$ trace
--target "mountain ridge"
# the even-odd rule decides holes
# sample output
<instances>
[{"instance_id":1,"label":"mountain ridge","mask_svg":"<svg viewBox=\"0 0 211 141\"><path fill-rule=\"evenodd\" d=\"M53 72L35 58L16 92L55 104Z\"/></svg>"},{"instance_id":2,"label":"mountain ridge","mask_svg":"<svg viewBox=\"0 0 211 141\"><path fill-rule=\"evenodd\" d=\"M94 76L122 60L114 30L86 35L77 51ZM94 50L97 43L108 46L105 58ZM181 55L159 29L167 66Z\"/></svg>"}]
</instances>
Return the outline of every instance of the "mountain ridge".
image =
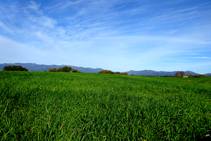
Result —
<instances>
[{"instance_id":1,"label":"mountain ridge","mask_svg":"<svg viewBox=\"0 0 211 141\"><path fill-rule=\"evenodd\" d=\"M26 68L30 71L48 71L49 68L57 68L57 69L64 66L70 66L75 69L79 70L80 72L93 73L97 73L105 69L100 68L82 67L71 65L53 65L55 64L51 65L40 64L32 63L2 63L4 64L0 64L0 70L4 70L3 69L4 66L13 65L19 65ZM163 71L145 70L140 70L138 71L132 70L128 71L127 70L128 75L132 75L147 76L174 76L177 71ZM192 71L191 71L184 71L186 75L193 75L200 74ZM211 76L211 73L207 73L203 75L210 76Z\"/></svg>"}]
</instances>

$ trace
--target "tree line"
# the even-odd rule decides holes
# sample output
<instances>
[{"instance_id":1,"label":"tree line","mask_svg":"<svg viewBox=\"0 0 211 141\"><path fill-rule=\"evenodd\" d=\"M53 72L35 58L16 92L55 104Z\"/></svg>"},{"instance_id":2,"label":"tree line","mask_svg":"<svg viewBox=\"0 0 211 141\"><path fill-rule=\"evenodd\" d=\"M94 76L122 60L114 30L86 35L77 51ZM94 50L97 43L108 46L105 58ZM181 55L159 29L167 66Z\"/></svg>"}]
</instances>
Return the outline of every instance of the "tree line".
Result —
<instances>
[{"instance_id":1,"label":"tree line","mask_svg":"<svg viewBox=\"0 0 211 141\"><path fill-rule=\"evenodd\" d=\"M71 67L65 66L58 69L56 68L49 68L49 72L71 72L69 71L76 72L81 72L76 69L74 69ZM19 65L20 66L14 65L10 66L5 66L3 67L3 71L27 71L29 70L25 68Z\"/></svg>"},{"instance_id":2,"label":"tree line","mask_svg":"<svg viewBox=\"0 0 211 141\"><path fill-rule=\"evenodd\" d=\"M80 73L78 72L81 72L76 69L71 68L73 67L63 66L65 67L60 67L59 69L55 68L49 68L49 72L75 72L73 73L77 72ZM27 71L29 70L25 68L19 65L20 66L14 65L10 66L4 66L3 71ZM198 74L194 76L192 75L185 75L185 72L183 71L179 71L173 76L176 77L181 77L186 76L190 78L193 77L209 77L207 76ZM129 74L127 72L123 73L118 72L114 72L110 70L103 70L97 73L112 74L127 75ZM174 77L172 76L165 76L168 77ZM45 72L47 72L46 69Z\"/></svg>"},{"instance_id":3,"label":"tree line","mask_svg":"<svg viewBox=\"0 0 211 141\"><path fill-rule=\"evenodd\" d=\"M195 77L199 78L203 77L207 77L208 76L198 74L194 75L185 75L185 72L183 71L178 71L175 75L174 77L182 77L186 76L187 79L188 77L191 78Z\"/></svg>"},{"instance_id":4,"label":"tree line","mask_svg":"<svg viewBox=\"0 0 211 141\"><path fill-rule=\"evenodd\" d=\"M124 75L128 75L127 71L126 73L114 72L110 71L112 70L103 70L97 73L99 73L112 74L117 74Z\"/></svg>"},{"instance_id":5,"label":"tree line","mask_svg":"<svg viewBox=\"0 0 211 141\"><path fill-rule=\"evenodd\" d=\"M58 69L56 68L49 68L49 72L71 72L69 71L76 72L81 72L76 69L74 69L71 67L65 66Z\"/></svg>"}]
</instances>

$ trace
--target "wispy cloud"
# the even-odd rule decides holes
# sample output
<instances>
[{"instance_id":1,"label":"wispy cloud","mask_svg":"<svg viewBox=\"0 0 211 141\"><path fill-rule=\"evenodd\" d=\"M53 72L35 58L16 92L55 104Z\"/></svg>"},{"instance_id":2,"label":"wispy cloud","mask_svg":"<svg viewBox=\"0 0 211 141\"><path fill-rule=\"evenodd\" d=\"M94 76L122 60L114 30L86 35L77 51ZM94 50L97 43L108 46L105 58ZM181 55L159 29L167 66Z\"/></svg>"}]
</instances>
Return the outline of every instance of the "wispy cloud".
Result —
<instances>
[{"instance_id":1,"label":"wispy cloud","mask_svg":"<svg viewBox=\"0 0 211 141\"><path fill-rule=\"evenodd\" d=\"M193 57L196 58L207 59L211 59L211 57Z\"/></svg>"},{"instance_id":2,"label":"wispy cloud","mask_svg":"<svg viewBox=\"0 0 211 141\"><path fill-rule=\"evenodd\" d=\"M189 61L187 60L177 60L183 62Z\"/></svg>"},{"instance_id":3,"label":"wispy cloud","mask_svg":"<svg viewBox=\"0 0 211 141\"><path fill-rule=\"evenodd\" d=\"M14 32L2 22L0 20L0 27L5 30L5 31L9 33L14 34Z\"/></svg>"},{"instance_id":4,"label":"wispy cloud","mask_svg":"<svg viewBox=\"0 0 211 141\"><path fill-rule=\"evenodd\" d=\"M30 5L29 3L27 7L34 10L38 10L40 6L41 5L39 5L33 1L30 1Z\"/></svg>"}]
</instances>

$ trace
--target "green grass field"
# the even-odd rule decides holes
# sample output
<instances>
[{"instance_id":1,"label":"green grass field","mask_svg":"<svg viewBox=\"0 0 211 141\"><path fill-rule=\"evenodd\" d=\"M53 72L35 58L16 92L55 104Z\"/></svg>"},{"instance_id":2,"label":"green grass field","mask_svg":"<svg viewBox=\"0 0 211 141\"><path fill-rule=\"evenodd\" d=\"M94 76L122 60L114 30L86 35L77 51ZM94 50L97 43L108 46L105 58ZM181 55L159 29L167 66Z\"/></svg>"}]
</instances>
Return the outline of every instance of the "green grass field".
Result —
<instances>
[{"instance_id":1,"label":"green grass field","mask_svg":"<svg viewBox=\"0 0 211 141\"><path fill-rule=\"evenodd\" d=\"M0 76L0 140L38 140L42 141L49 140L59 140L63 141L76 140L97 140L101 141L110 140L135 140L146 141L167 140L171 141L178 140L189 140L210 139L211 135L211 78L183 78L127 76L106 74L43 72L9 72L1 71Z\"/></svg>"}]
</instances>

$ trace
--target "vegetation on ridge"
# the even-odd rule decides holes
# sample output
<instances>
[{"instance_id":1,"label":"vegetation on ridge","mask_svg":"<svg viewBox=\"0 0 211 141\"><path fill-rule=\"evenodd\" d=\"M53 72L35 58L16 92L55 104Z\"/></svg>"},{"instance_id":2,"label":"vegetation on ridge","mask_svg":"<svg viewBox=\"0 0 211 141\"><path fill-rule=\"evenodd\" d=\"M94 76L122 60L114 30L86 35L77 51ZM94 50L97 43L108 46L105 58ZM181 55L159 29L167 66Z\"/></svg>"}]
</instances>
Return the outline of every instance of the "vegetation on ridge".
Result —
<instances>
[{"instance_id":1,"label":"vegetation on ridge","mask_svg":"<svg viewBox=\"0 0 211 141\"><path fill-rule=\"evenodd\" d=\"M72 70L72 72L80 72L76 69L71 69L73 68L71 67L65 66L63 67L58 69L56 68L49 68L49 72L70 72ZM45 70L45 72L46 72L46 71Z\"/></svg>"}]
</instances>

